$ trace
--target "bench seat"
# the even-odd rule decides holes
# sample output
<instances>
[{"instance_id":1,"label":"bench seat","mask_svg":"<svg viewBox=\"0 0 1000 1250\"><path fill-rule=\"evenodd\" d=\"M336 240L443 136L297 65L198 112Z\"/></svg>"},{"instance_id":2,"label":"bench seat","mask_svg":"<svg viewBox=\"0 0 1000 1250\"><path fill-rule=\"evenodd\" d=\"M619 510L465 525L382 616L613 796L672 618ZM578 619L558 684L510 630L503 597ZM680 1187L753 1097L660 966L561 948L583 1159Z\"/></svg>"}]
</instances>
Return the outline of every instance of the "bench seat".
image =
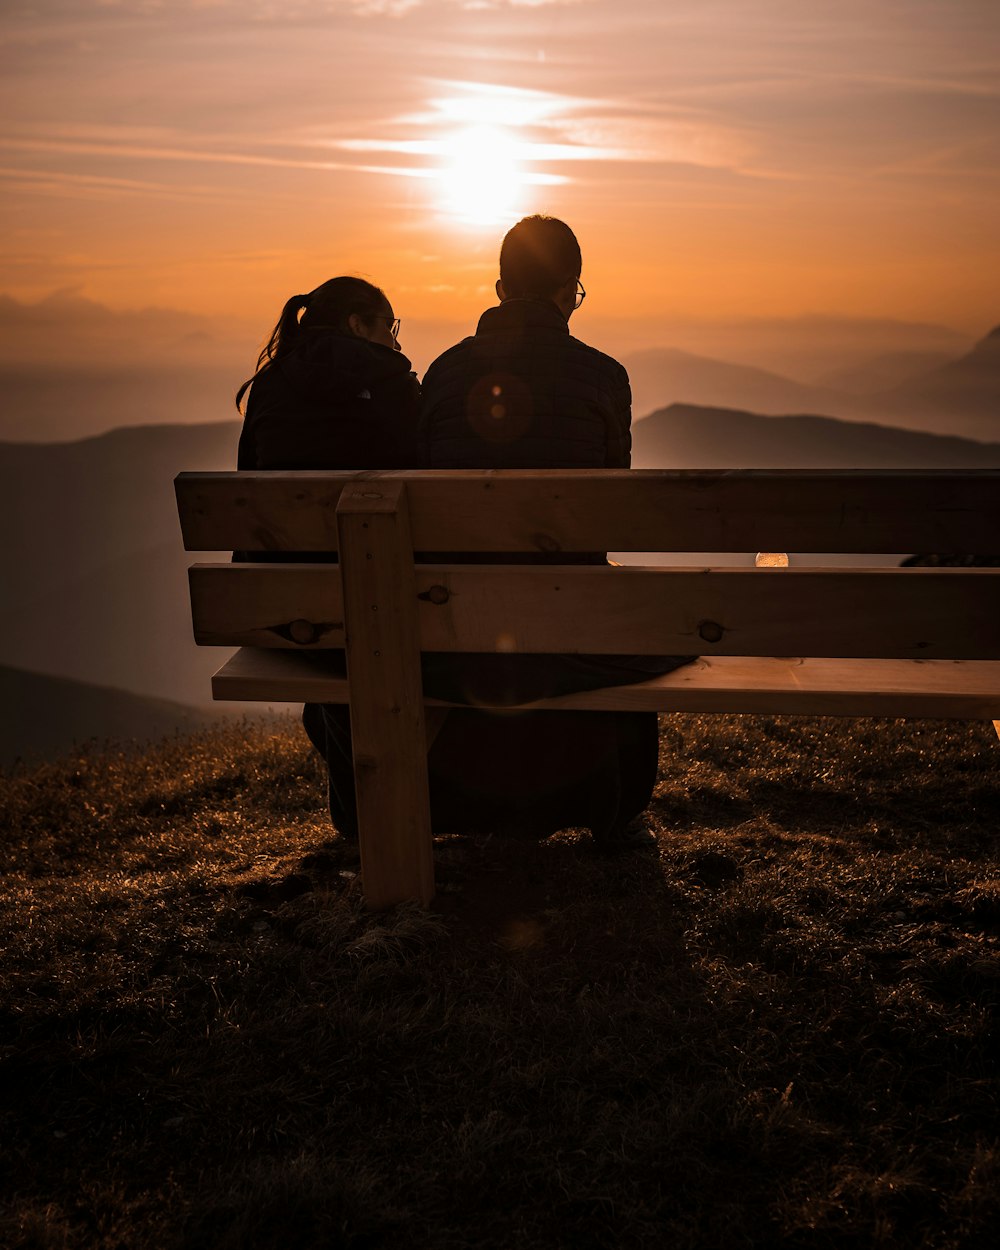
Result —
<instances>
[{"instance_id":1,"label":"bench seat","mask_svg":"<svg viewBox=\"0 0 1000 1250\"><path fill-rule=\"evenodd\" d=\"M1000 661L719 657L704 658L675 671L637 683L542 699L523 706L536 710L577 709L631 711L788 714L990 719L1000 707ZM241 648L212 677L214 699L240 701L349 703L348 680L324 663L323 654ZM424 701L428 707L459 707L465 705L429 698Z\"/></svg>"}]
</instances>

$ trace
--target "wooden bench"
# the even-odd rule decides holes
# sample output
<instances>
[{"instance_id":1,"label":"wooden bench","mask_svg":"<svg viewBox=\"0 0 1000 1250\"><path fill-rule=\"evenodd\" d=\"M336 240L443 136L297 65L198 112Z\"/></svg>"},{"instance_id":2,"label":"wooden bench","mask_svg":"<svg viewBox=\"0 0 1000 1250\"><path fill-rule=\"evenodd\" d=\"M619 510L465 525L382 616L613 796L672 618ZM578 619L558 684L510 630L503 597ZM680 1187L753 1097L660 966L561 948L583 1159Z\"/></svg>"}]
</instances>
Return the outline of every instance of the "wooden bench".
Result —
<instances>
[{"instance_id":1,"label":"wooden bench","mask_svg":"<svg viewBox=\"0 0 1000 1250\"><path fill-rule=\"evenodd\" d=\"M1000 568L798 567L718 567L558 565L415 564L414 552L661 552L960 553L1000 550L1000 471L504 471L183 473L175 481L185 546L190 551L339 552L339 563L194 564L189 579L196 642L241 648L212 678L215 699L347 703L351 710L364 894L374 909L412 898L427 904L434 891L420 651L469 651L700 654L699 662L652 680L532 703L531 708L984 718L1000 715ZM346 649L348 679L326 671L314 651Z\"/></svg>"}]
</instances>

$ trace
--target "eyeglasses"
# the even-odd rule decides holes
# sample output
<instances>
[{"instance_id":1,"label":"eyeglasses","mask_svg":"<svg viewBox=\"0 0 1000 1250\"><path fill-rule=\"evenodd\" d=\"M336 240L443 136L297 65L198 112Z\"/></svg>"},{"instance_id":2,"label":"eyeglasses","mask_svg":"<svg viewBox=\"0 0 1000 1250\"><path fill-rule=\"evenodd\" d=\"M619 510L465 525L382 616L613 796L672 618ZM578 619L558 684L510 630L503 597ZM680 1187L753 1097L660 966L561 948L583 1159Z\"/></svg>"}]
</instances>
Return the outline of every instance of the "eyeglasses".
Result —
<instances>
[{"instance_id":1,"label":"eyeglasses","mask_svg":"<svg viewBox=\"0 0 1000 1250\"><path fill-rule=\"evenodd\" d=\"M578 278L576 285L577 285L577 289L575 295L574 309L579 309L586 296L586 292Z\"/></svg>"},{"instance_id":2,"label":"eyeglasses","mask_svg":"<svg viewBox=\"0 0 1000 1250\"><path fill-rule=\"evenodd\" d=\"M382 315L377 315L377 319L385 321L389 326L392 337L397 340L401 325L401 318L392 318Z\"/></svg>"}]
</instances>

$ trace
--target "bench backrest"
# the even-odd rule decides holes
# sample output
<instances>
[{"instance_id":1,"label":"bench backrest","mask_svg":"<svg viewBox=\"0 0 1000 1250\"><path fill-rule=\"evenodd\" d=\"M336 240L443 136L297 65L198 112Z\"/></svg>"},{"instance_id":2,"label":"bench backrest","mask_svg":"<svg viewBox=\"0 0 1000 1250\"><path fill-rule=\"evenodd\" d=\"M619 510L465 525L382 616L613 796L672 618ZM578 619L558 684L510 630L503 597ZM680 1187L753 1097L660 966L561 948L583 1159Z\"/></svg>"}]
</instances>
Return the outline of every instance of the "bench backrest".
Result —
<instances>
[{"instance_id":1,"label":"bench backrest","mask_svg":"<svg viewBox=\"0 0 1000 1250\"><path fill-rule=\"evenodd\" d=\"M431 651L606 652L1000 659L1000 571L974 568L688 568L414 563L413 552L719 552L723 551L976 553L1000 549L1000 471L504 471L186 473L175 482L185 544L189 550L339 552L341 563L196 565L191 571L192 610L198 643L305 649L343 647L349 628L373 637L406 619L417 647Z\"/></svg>"}]
</instances>

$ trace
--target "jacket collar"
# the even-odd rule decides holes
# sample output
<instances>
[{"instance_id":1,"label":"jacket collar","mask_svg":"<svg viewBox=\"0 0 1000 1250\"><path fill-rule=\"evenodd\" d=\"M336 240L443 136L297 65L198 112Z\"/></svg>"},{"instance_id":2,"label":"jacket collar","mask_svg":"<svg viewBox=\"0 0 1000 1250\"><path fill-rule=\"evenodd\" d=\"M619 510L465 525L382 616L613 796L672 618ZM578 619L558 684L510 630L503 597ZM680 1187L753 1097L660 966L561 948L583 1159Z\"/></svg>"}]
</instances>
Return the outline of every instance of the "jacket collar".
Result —
<instances>
[{"instance_id":1,"label":"jacket collar","mask_svg":"<svg viewBox=\"0 0 1000 1250\"><path fill-rule=\"evenodd\" d=\"M544 329L569 335L568 323L556 304L549 300L536 298L507 299L498 306L488 309L482 314L477 327L477 334Z\"/></svg>"}]
</instances>

